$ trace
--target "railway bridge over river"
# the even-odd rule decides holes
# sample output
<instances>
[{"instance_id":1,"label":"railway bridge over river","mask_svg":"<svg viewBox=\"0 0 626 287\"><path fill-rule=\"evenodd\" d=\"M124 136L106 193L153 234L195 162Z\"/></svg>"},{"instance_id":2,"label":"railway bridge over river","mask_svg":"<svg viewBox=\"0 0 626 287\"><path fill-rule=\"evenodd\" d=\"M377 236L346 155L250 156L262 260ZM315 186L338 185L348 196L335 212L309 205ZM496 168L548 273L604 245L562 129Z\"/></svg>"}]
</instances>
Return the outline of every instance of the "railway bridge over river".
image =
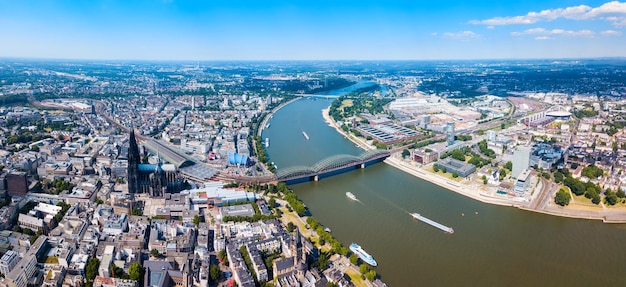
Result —
<instances>
[{"instance_id":1,"label":"railway bridge over river","mask_svg":"<svg viewBox=\"0 0 626 287\"><path fill-rule=\"evenodd\" d=\"M370 165L381 161L390 156L390 152L385 150L368 150L356 156L344 154L334 155L323 159L311 166L295 166L283 169L279 169L275 174L277 181L284 182L288 184L292 184L309 181L317 181L323 178L350 171L355 169L364 168Z\"/></svg>"},{"instance_id":2,"label":"railway bridge over river","mask_svg":"<svg viewBox=\"0 0 626 287\"><path fill-rule=\"evenodd\" d=\"M352 155L344 154L334 155L323 159L311 166L295 166L282 169L278 169L275 175L259 177L232 175L217 175L216 178L222 180L231 180L243 183L257 183L284 182L288 184L300 183L310 181L317 181L321 179L360 168L364 168L370 165L380 162L389 157L391 153L386 150L369 150L357 155Z\"/></svg>"}]
</instances>

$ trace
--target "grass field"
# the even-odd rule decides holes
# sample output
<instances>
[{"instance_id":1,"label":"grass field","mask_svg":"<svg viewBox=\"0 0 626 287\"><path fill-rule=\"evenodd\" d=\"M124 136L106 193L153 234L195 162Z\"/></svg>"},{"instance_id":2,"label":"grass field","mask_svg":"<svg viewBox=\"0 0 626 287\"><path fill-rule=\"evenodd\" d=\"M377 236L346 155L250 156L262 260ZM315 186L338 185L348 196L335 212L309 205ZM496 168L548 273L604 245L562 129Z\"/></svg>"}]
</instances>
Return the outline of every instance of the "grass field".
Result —
<instances>
[{"instance_id":1,"label":"grass field","mask_svg":"<svg viewBox=\"0 0 626 287\"><path fill-rule=\"evenodd\" d=\"M454 178L452 173L450 172L443 173L441 169L437 172L434 171L432 167L430 167L426 169L430 172L454 181L459 182L465 178L461 177Z\"/></svg>"},{"instance_id":2,"label":"grass field","mask_svg":"<svg viewBox=\"0 0 626 287\"><path fill-rule=\"evenodd\" d=\"M361 278L361 274L358 272L352 269L348 269L347 271L346 269L346 274L351 278L351 282L353 283L355 287L365 287L367 286L363 279Z\"/></svg>"}]
</instances>

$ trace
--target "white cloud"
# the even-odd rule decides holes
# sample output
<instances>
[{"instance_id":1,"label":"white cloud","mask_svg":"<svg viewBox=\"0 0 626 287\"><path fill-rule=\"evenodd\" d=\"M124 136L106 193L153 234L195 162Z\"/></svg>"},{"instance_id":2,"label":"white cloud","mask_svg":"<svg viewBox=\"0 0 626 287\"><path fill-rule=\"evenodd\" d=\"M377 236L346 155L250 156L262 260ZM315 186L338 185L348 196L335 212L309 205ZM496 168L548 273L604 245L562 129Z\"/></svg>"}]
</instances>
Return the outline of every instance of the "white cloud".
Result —
<instances>
[{"instance_id":1,"label":"white cloud","mask_svg":"<svg viewBox=\"0 0 626 287\"><path fill-rule=\"evenodd\" d=\"M545 21L552 21L557 19L584 20L600 19L612 22L616 26L626 26L626 2L613 1L594 8L586 5L582 5L563 8L549 9L543 10L539 12L530 12L525 15L519 16L495 17L490 19L480 20L473 20L468 23L472 24L492 26L520 24L532 24Z\"/></svg>"},{"instance_id":2,"label":"white cloud","mask_svg":"<svg viewBox=\"0 0 626 287\"><path fill-rule=\"evenodd\" d=\"M606 30L599 33L604 36L618 36L622 35L622 32L620 31L610 30Z\"/></svg>"},{"instance_id":3,"label":"white cloud","mask_svg":"<svg viewBox=\"0 0 626 287\"><path fill-rule=\"evenodd\" d=\"M550 30L543 28L531 28L533 29L528 29L521 32L512 32L511 35L514 36L535 35L552 36L557 35L568 36L577 37L575 36L584 37L591 37L595 35L594 31L588 30L583 30L575 31L571 30L555 29Z\"/></svg>"},{"instance_id":4,"label":"white cloud","mask_svg":"<svg viewBox=\"0 0 626 287\"><path fill-rule=\"evenodd\" d=\"M611 16L609 17L604 17L603 20L610 21L614 26L619 27L626 26L626 17L621 17Z\"/></svg>"},{"instance_id":5,"label":"white cloud","mask_svg":"<svg viewBox=\"0 0 626 287\"><path fill-rule=\"evenodd\" d=\"M553 38L546 36L538 36L540 37L536 37L535 40L550 40Z\"/></svg>"},{"instance_id":6,"label":"white cloud","mask_svg":"<svg viewBox=\"0 0 626 287\"><path fill-rule=\"evenodd\" d=\"M443 38L459 40L464 39L473 39L481 37L480 36L480 35L473 32L474 31L465 30L467 31L455 32L457 33L450 32L446 32L442 34Z\"/></svg>"},{"instance_id":7,"label":"white cloud","mask_svg":"<svg viewBox=\"0 0 626 287\"><path fill-rule=\"evenodd\" d=\"M626 2L623 3L618 1L611 1L613 2L608 2L596 8L590 9L592 10L585 14L590 18L597 17L607 15L622 15L626 14Z\"/></svg>"}]
</instances>

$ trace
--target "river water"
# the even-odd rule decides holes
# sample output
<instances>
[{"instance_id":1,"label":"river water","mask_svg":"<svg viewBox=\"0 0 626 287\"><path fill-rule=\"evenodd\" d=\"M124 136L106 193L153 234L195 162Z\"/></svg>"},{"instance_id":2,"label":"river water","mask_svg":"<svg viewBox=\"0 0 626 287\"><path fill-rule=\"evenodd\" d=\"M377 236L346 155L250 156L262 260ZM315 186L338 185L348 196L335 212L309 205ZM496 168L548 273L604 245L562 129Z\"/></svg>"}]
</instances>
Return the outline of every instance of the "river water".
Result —
<instances>
[{"instance_id":1,"label":"river water","mask_svg":"<svg viewBox=\"0 0 626 287\"><path fill-rule=\"evenodd\" d=\"M626 286L626 224L613 225L595 221L562 218L481 203L407 174L384 163L380 163L367 168L327 178L317 182L309 182L290 186L305 203L314 217L322 224L332 229L332 235L346 246L353 242L358 243L378 261L376 271L389 286ZM286 106L275 114L271 121L271 127L263 132L263 137L270 137L269 156L279 169L297 165L311 165L328 156L339 154L357 155L362 151L327 125L321 115L321 110L329 106L332 100L320 99L302 99ZM415 212L455 229L454 234L447 234L438 229L412 219L409 212ZM346 197L345 192L352 192L360 201L353 201ZM303 130L309 135L309 141L302 135Z\"/></svg>"}]
</instances>

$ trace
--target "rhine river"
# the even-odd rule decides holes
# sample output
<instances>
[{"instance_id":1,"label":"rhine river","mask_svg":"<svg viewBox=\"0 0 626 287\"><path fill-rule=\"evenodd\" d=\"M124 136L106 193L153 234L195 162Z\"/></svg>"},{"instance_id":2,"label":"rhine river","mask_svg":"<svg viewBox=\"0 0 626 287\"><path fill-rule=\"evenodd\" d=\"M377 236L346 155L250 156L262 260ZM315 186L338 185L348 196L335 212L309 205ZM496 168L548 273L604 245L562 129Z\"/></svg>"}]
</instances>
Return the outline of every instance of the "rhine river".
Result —
<instances>
[{"instance_id":1,"label":"rhine river","mask_svg":"<svg viewBox=\"0 0 626 287\"><path fill-rule=\"evenodd\" d=\"M357 242L378 261L376 271L389 286L626 286L626 225L605 224L599 221L570 219L538 214L513 208L490 205L475 201L405 173L384 163L380 163L362 170L358 170L312 182L290 186L321 224L332 229L332 233L345 247ZM326 157L342 153L356 155L363 151L326 124L320 111L329 106L331 99L301 99L279 110L270 121L272 126L263 132L263 137L270 137L269 156L279 169L297 165L311 165ZM453 228L456 233L448 234L411 218L409 212L415 212ZM352 201L344 194L350 191L360 200ZM306 131L310 138L306 140L301 131Z\"/></svg>"}]
</instances>

